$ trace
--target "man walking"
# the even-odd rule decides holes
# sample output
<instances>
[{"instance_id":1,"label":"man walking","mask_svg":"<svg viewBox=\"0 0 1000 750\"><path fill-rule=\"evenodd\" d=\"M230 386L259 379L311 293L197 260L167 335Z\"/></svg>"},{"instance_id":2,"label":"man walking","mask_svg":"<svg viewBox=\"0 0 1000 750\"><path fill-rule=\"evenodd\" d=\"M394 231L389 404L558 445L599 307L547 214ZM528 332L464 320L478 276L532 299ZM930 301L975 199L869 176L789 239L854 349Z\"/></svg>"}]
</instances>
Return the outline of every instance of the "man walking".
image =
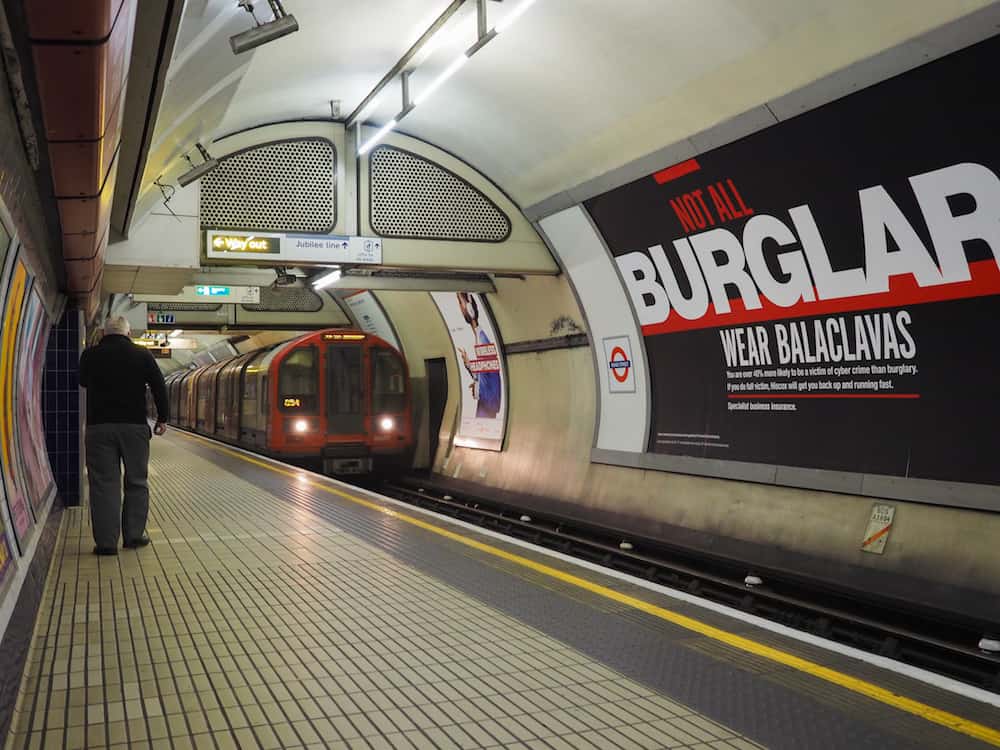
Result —
<instances>
[{"instance_id":1,"label":"man walking","mask_svg":"<svg viewBox=\"0 0 1000 750\"><path fill-rule=\"evenodd\" d=\"M138 548L150 543L145 530L148 513L149 494L147 476L151 434L146 415L146 386L150 386L157 410L156 435L164 435L168 413L168 399L164 379L151 353L130 341L130 323L121 316L106 320L103 337L99 344L86 350L80 360L80 383L87 391L86 460L89 482L92 529L96 545L94 552L99 555L117 555L120 534L126 548ZM125 466L124 499L122 503L121 463Z\"/></svg>"}]
</instances>

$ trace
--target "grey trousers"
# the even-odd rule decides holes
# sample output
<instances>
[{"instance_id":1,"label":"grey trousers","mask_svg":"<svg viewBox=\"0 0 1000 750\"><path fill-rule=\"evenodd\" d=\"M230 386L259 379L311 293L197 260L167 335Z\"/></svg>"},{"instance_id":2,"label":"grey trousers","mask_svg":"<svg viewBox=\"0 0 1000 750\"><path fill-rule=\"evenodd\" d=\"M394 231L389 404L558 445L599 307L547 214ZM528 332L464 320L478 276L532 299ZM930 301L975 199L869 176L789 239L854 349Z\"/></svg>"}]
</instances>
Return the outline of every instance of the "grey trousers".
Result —
<instances>
[{"instance_id":1,"label":"grey trousers","mask_svg":"<svg viewBox=\"0 0 1000 750\"><path fill-rule=\"evenodd\" d=\"M139 538L145 530L149 507L148 472L149 449L151 434L147 424L109 424L90 425L86 429L86 462L88 474L92 527L95 543L98 547L117 548L120 534L126 542ZM124 503L122 497L121 463L125 466L124 485Z\"/></svg>"}]
</instances>

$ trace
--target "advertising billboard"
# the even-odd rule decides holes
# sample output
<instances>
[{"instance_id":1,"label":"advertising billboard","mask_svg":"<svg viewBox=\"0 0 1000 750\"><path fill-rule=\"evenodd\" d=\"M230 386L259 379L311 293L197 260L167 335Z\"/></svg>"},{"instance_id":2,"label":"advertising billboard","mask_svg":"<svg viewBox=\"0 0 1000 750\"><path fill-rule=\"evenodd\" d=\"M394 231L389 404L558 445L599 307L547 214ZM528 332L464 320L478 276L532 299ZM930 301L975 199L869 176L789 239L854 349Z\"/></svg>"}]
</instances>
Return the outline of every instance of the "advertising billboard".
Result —
<instances>
[{"instance_id":1,"label":"advertising billboard","mask_svg":"<svg viewBox=\"0 0 1000 750\"><path fill-rule=\"evenodd\" d=\"M0 448L0 597L14 572L13 553L12 549L13 541L9 521L6 493L2 477L3 473L2 460L2 448ZM8 256L12 250L12 238L3 223L0 221L0 367L2 367L2 331L6 330L5 307L4 302L6 295L6 290L3 285L7 264ZM0 408L2 405L2 388L0 388Z\"/></svg>"},{"instance_id":2,"label":"advertising billboard","mask_svg":"<svg viewBox=\"0 0 1000 750\"><path fill-rule=\"evenodd\" d=\"M41 381L49 326L42 301L33 288L25 303L18 359L17 396L15 400L18 444L24 485L36 518L40 516L53 484L53 479L44 440L45 435L41 409Z\"/></svg>"},{"instance_id":3,"label":"advertising billboard","mask_svg":"<svg viewBox=\"0 0 1000 750\"><path fill-rule=\"evenodd\" d=\"M5 302L2 333L0 340L0 457L9 513L17 542L23 548L34 521L25 489L19 458L16 430L16 393L17 342L22 320L23 304L30 279L23 264L17 261L12 272Z\"/></svg>"},{"instance_id":4,"label":"advertising billboard","mask_svg":"<svg viewBox=\"0 0 1000 750\"><path fill-rule=\"evenodd\" d=\"M461 387L460 424L454 443L459 446L500 451L502 449L506 424L507 394L505 365L501 343L484 297L476 293L434 292L432 296L449 332L457 360Z\"/></svg>"},{"instance_id":5,"label":"advertising billboard","mask_svg":"<svg viewBox=\"0 0 1000 750\"><path fill-rule=\"evenodd\" d=\"M1000 54L1000 36L591 199L584 204L614 256L643 333L652 386L648 452L899 477L1000 484L1000 464L984 446L994 445L1000 402L995 396L998 361L995 322L1000 308L1000 103L981 94L993 87L992 67ZM608 349L608 363L622 376L629 356Z\"/></svg>"},{"instance_id":6,"label":"advertising billboard","mask_svg":"<svg viewBox=\"0 0 1000 750\"><path fill-rule=\"evenodd\" d=\"M284 234L280 233L210 230L205 232L206 256L208 260L244 261L253 258L271 263L334 264L378 264L382 262L382 238L353 236Z\"/></svg>"}]
</instances>

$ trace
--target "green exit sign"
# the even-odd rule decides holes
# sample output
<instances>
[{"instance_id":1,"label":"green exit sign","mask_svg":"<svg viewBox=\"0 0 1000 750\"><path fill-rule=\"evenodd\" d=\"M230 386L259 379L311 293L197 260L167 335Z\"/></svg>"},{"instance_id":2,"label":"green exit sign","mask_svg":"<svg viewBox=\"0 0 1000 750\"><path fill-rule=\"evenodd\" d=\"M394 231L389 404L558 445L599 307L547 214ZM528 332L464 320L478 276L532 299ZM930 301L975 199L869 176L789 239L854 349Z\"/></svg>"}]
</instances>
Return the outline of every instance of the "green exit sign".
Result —
<instances>
[{"instance_id":1,"label":"green exit sign","mask_svg":"<svg viewBox=\"0 0 1000 750\"><path fill-rule=\"evenodd\" d=\"M196 286L196 293L199 296L214 297L227 297L231 295L231 288L227 286Z\"/></svg>"}]
</instances>

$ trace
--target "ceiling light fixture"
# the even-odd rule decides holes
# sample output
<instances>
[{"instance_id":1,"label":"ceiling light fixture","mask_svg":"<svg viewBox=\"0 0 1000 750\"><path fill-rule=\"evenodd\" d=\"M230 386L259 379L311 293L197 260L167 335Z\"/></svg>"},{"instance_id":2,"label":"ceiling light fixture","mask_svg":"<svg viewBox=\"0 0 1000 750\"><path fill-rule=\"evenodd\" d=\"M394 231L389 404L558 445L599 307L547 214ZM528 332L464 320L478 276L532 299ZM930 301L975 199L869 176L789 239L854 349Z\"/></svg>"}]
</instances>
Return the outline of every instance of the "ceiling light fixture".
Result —
<instances>
[{"instance_id":1,"label":"ceiling light fixture","mask_svg":"<svg viewBox=\"0 0 1000 750\"><path fill-rule=\"evenodd\" d=\"M299 25L294 16L285 12L280 0L267 0L269 6L274 17L271 21L261 23L254 14L252 1L247 0L240 0L239 5L252 16L255 26L249 30L230 37L230 43L234 54L239 54L280 38L299 30Z\"/></svg>"},{"instance_id":2,"label":"ceiling light fixture","mask_svg":"<svg viewBox=\"0 0 1000 750\"><path fill-rule=\"evenodd\" d=\"M411 100L409 93L409 77L413 69L399 69L402 85L402 109L394 118L384 125L371 137L359 145L358 155L363 156L369 152L417 106L427 101L438 88L462 68L472 56L499 34L508 30L537 0L523 0L500 20L493 29L487 30L485 0L477 0L478 37L475 43L448 65L427 87L424 91ZM348 118L347 125L358 124L358 141L360 142L362 119L360 115L366 114L372 109L370 105L374 98L389 81L388 75L366 98L360 111ZM422 39L423 44L430 42L432 38L425 35ZM416 51L412 48L409 55L415 55Z\"/></svg>"},{"instance_id":3,"label":"ceiling light fixture","mask_svg":"<svg viewBox=\"0 0 1000 750\"><path fill-rule=\"evenodd\" d=\"M413 106L416 106L426 101L441 85L455 74L468 62L469 58L466 54L462 54L456 59L439 75L428 85L426 89L413 100Z\"/></svg>"},{"instance_id":4,"label":"ceiling light fixture","mask_svg":"<svg viewBox=\"0 0 1000 750\"><path fill-rule=\"evenodd\" d=\"M398 119L392 119L381 128L367 141L358 150L359 155L363 155L367 153L389 132L398 124Z\"/></svg>"},{"instance_id":5,"label":"ceiling light fixture","mask_svg":"<svg viewBox=\"0 0 1000 750\"><path fill-rule=\"evenodd\" d=\"M337 267L327 273L312 281L313 289L320 290L332 285L339 281L342 277L342 272L341 268Z\"/></svg>"},{"instance_id":6,"label":"ceiling light fixture","mask_svg":"<svg viewBox=\"0 0 1000 750\"><path fill-rule=\"evenodd\" d=\"M192 168L178 177L177 182L181 187L185 187L189 184L199 179L219 166L219 161L211 157L205 148L200 143L196 143L196 147L203 159L203 163L199 165L195 166L188 155L184 153L184 157Z\"/></svg>"}]
</instances>

